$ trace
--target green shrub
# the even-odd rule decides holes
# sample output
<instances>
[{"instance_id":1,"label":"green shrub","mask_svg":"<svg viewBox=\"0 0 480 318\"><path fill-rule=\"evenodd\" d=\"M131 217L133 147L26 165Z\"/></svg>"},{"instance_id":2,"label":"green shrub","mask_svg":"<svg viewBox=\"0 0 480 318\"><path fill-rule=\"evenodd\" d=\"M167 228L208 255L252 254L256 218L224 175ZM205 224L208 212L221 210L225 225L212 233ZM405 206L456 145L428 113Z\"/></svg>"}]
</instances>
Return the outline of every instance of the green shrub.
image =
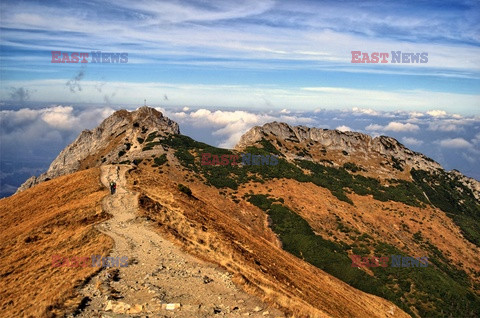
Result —
<instances>
[{"instance_id":1,"label":"green shrub","mask_svg":"<svg viewBox=\"0 0 480 318\"><path fill-rule=\"evenodd\" d=\"M196 166L195 167L194 157L188 150L184 149L178 149L180 150L176 150L174 154L180 162L180 163L186 167L190 168L195 171L197 171L198 170Z\"/></svg>"},{"instance_id":2,"label":"green shrub","mask_svg":"<svg viewBox=\"0 0 480 318\"><path fill-rule=\"evenodd\" d=\"M354 172L354 173L362 170L362 168L361 168L355 164L350 162L348 162L343 165L343 168L352 172Z\"/></svg>"},{"instance_id":3,"label":"green shrub","mask_svg":"<svg viewBox=\"0 0 480 318\"><path fill-rule=\"evenodd\" d=\"M182 192L188 195L188 196L192 196L192 192L190 188L189 187L182 184L178 184L178 189Z\"/></svg>"},{"instance_id":4,"label":"green shrub","mask_svg":"<svg viewBox=\"0 0 480 318\"><path fill-rule=\"evenodd\" d=\"M264 195L245 195L248 201L265 211L270 217L272 230L278 235L285 250L336 277L354 287L363 291L389 300L411 315L415 316L411 308L415 308L421 317L475 317L480 310L480 297L471 291L468 277L464 271L458 270L453 266L449 262L437 248L429 243L425 243L430 250L428 267L370 267L375 276L370 276L363 271L351 266L352 262L346 252L350 247L346 244L339 244L322 238L314 233L308 222L275 199ZM359 247L352 247L353 253L357 255L368 255L372 247L375 251L375 256L406 255L392 245L383 242L379 242L369 247L362 243ZM366 238L369 234L360 236Z\"/></svg>"},{"instance_id":5,"label":"green shrub","mask_svg":"<svg viewBox=\"0 0 480 318\"><path fill-rule=\"evenodd\" d=\"M420 232L419 231L413 234L413 240L418 243L419 242L423 240L423 238Z\"/></svg>"},{"instance_id":6,"label":"green shrub","mask_svg":"<svg viewBox=\"0 0 480 318\"><path fill-rule=\"evenodd\" d=\"M157 136L157 132L153 132L149 134L146 139L145 142L152 142Z\"/></svg>"},{"instance_id":7,"label":"green shrub","mask_svg":"<svg viewBox=\"0 0 480 318\"><path fill-rule=\"evenodd\" d=\"M155 157L154 160L154 165L151 166L160 166L164 164L164 163L168 161L166 155L167 154L163 154L159 157Z\"/></svg>"}]
</instances>

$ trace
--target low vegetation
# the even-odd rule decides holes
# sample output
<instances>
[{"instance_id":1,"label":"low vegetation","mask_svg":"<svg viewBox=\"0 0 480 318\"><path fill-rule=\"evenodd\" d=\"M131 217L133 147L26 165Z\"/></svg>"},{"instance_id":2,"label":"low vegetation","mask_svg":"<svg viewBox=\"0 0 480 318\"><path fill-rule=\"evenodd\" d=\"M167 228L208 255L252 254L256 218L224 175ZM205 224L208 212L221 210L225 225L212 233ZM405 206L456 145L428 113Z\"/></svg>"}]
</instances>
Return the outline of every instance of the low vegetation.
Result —
<instances>
[{"instance_id":1,"label":"low vegetation","mask_svg":"<svg viewBox=\"0 0 480 318\"><path fill-rule=\"evenodd\" d=\"M455 269L448 261L439 250L429 243L429 265L425 267L391 267L391 259L388 267L370 267L375 276L369 276L366 272L351 266L352 262L348 255L347 250L352 249L353 254L365 256L387 256L396 255L409 256L391 245L383 242L374 242L368 234L358 235L357 240L365 242L354 247L327 240L315 234L309 224L302 218L283 204L280 200L271 198L266 195L247 195L247 200L264 211L270 216L272 229L279 237L285 250L338 278L352 286L361 290L390 300L409 314L414 315L413 308L422 317L475 317L476 313L480 312L480 297L470 290L470 286L465 272ZM341 228L349 230L339 221Z\"/></svg>"},{"instance_id":2,"label":"low vegetation","mask_svg":"<svg viewBox=\"0 0 480 318\"><path fill-rule=\"evenodd\" d=\"M166 155L167 154L163 154L158 157L155 157L154 160L154 164L151 166L156 167L157 167L162 165L168 161Z\"/></svg>"},{"instance_id":3,"label":"low vegetation","mask_svg":"<svg viewBox=\"0 0 480 318\"><path fill-rule=\"evenodd\" d=\"M110 218L102 209L102 198L109 193L99 181L101 170L94 168L53 179L26 190L16 195L0 200L0 222L2 261L0 265L0 305L2 317L63 317L67 310L73 311L81 299L76 291L77 285L99 270L93 267L75 268L60 268L52 267L52 255L73 256L108 255L113 243L112 239L96 230L93 225Z\"/></svg>"},{"instance_id":4,"label":"low vegetation","mask_svg":"<svg viewBox=\"0 0 480 318\"><path fill-rule=\"evenodd\" d=\"M412 169L411 174L416 183L428 198L428 202L445 212L461 228L464 235L467 239L478 246L480 246L480 206L477 202L472 191L460 182L457 177L451 177L444 172L430 173L424 171Z\"/></svg>"},{"instance_id":5,"label":"low vegetation","mask_svg":"<svg viewBox=\"0 0 480 318\"><path fill-rule=\"evenodd\" d=\"M466 273L451 266L441 252L422 237L420 233L412 233L414 240L429 251L430 265L425 268L372 268L375 277L370 276L363 271L352 267L347 252L349 250L360 255L405 255L401 251L390 245L378 242L351 229L345 225L339 225L339 231L348 231L350 236L362 238L352 246L327 240L315 234L306 221L282 204L279 200L252 194L249 198L250 202L260 207L268 213L272 221L272 228L279 236L286 250L335 276L358 289L383 297L395 303L410 314L417 312L422 316L461 316L469 317L480 311L480 301L478 296L472 292ZM176 157L185 168L200 173L205 179L207 184L220 188L236 189L242 184L249 182L263 182L276 178L287 178L302 182L310 182L327 189L340 200L353 204L348 194L371 195L375 200L384 201L391 200L418 207L433 205L443 210L463 229L467 238L478 245L480 238L480 212L472 193L458 181L445 174L432 175L422 171L412 171L414 182L394 179L387 180L388 184L383 186L377 179L351 174L362 168L348 163L341 167L334 167L306 160L287 161L270 142L263 139L258 147L246 147L245 152L256 154L278 154L278 165L212 166L201 165L201 154L206 152L218 155L236 153L229 150L210 146L180 135L172 135L155 141L168 148L174 148ZM395 169L403 169L401 162L394 162Z\"/></svg>"},{"instance_id":6,"label":"low vegetation","mask_svg":"<svg viewBox=\"0 0 480 318\"><path fill-rule=\"evenodd\" d=\"M182 184L178 184L178 189L182 192L188 195L188 196L192 196L192 192L190 188L189 187Z\"/></svg>"},{"instance_id":7,"label":"low vegetation","mask_svg":"<svg viewBox=\"0 0 480 318\"><path fill-rule=\"evenodd\" d=\"M353 163L349 162L348 162L343 165L343 168L354 173L360 171L364 171L366 170ZM333 162L332 163L333 165Z\"/></svg>"},{"instance_id":8,"label":"low vegetation","mask_svg":"<svg viewBox=\"0 0 480 318\"><path fill-rule=\"evenodd\" d=\"M259 142L262 147L248 146L244 152L262 155L273 154L279 156L278 165L214 166L201 165L201 153L209 153L220 156L224 154L234 154L235 152L225 149L214 147L182 135L170 135L164 138L158 137L157 141L152 141L157 138L156 133L151 133L147 139L156 144L161 144L165 147L175 149L175 155L183 166L196 172L200 172L206 179L207 183L218 188L227 187L236 190L238 186L250 181L262 182L276 178L284 178L293 179L302 182L311 182L317 185L328 189L340 200L353 204L347 194L351 192L361 195L372 195L374 199L384 202L390 200L403 203L412 206L420 207L432 203L446 212L450 212L456 208L448 201L457 198L444 193L452 190L452 186L446 188L439 186L442 191L423 182L421 175L412 173L417 182L411 182L403 180L391 179L388 186L384 186L376 179L359 175L352 175L349 171L358 171L363 169L352 163L347 163L342 167L332 167L306 160L297 160L289 162L283 158L281 153L268 141L263 139ZM478 223L471 223L470 216L480 216L478 204L476 209L470 208L458 216L457 223L463 223L465 228L474 236L478 234L478 238L480 241L480 233L476 233L474 226ZM473 205L475 201L470 200L466 203ZM463 220L461 216L468 216L468 220ZM463 191L466 187L457 186ZM423 192L427 192L428 200L425 196ZM309 175L303 172L308 169ZM470 193L470 197L474 195Z\"/></svg>"}]
</instances>

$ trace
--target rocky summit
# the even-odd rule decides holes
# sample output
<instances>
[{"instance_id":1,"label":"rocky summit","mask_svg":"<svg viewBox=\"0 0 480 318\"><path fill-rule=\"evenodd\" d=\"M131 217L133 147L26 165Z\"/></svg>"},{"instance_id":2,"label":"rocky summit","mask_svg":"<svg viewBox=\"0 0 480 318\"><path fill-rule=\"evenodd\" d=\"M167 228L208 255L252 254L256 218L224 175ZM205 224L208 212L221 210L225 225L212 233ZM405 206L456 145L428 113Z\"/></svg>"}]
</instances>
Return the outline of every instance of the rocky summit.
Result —
<instances>
[{"instance_id":1,"label":"rocky summit","mask_svg":"<svg viewBox=\"0 0 480 318\"><path fill-rule=\"evenodd\" d=\"M135 111L129 112L125 110L121 110L117 111L102 122L99 126L92 130L83 130L77 139L64 149L53 161L46 172L37 177L33 176L20 186L17 193L33 186L43 181L74 172L79 170L111 163L116 162L120 154L128 159L143 158L139 141L147 138L148 133L155 131L161 134L180 134L178 124L164 116L162 113L153 108L144 106Z\"/></svg>"},{"instance_id":2,"label":"rocky summit","mask_svg":"<svg viewBox=\"0 0 480 318\"><path fill-rule=\"evenodd\" d=\"M447 173L450 179L456 179L472 191L477 200L480 200L480 182L472 178L467 177L455 170L447 172L434 160L422 154L409 149L392 137L382 136L373 138L369 135L356 132L332 130L302 126L291 126L285 123L272 122L261 126L255 126L245 133L234 148L241 150L253 145L260 145L262 140L269 140L288 160L303 159L313 160L322 164L337 167L355 165L358 173L367 176L384 179L398 178L399 179L412 180L410 173L411 169L426 171L430 173Z\"/></svg>"},{"instance_id":3,"label":"rocky summit","mask_svg":"<svg viewBox=\"0 0 480 318\"><path fill-rule=\"evenodd\" d=\"M364 134L298 126L275 122L252 128L243 135L234 149L217 148L182 135L177 124L153 108L142 107L135 111L119 110L106 119L96 129L83 131L77 139L63 150L43 175L31 178L12 196L0 200L0 230L3 236L0 246L4 258L0 266L0 307L4 316L131 317L209 317L219 315L233 317L476 317L480 314L480 183L455 171L446 171L432 159L410 150L391 137L372 137ZM262 157L274 155L276 164L203 165L201 156L206 153L219 158L231 158L246 153ZM116 183L115 192L108 188L112 181Z\"/></svg>"},{"instance_id":4,"label":"rocky summit","mask_svg":"<svg viewBox=\"0 0 480 318\"><path fill-rule=\"evenodd\" d=\"M243 135L236 146L238 150L259 142L263 139L271 140L276 147L290 158L300 158L325 159L329 158L327 152L334 152L340 162L354 160L356 164L371 166L379 173L386 172L391 173L391 166L392 160L398 162L398 170L412 168L429 171L441 169L440 164L422 154L410 150L393 138L385 136L381 136L373 138L368 135L355 132L332 130L317 128L311 128L303 126L291 126L285 123L274 122L252 128ZM337 156L338 152L344 155L345 160L341 160L342 156ZM324 157L318 157L319 153Z\"/></svg>"}]
</instances>

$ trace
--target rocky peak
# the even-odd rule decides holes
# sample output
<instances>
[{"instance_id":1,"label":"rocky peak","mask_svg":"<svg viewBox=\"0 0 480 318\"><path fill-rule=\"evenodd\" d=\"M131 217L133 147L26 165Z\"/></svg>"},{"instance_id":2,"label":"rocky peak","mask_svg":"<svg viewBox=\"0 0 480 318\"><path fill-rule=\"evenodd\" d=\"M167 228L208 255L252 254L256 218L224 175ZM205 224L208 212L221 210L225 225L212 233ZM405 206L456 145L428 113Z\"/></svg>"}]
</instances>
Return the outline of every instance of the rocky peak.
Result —
<instances>
[{"instance_id":1,"label":"rocky peak","mask_svg":"<svg viewBox=\"0 0 480 318\"><path fill-rule=\"evenodd\" d=\"M179 134L180 132L178 124L166 117L160 112L153 108L144 106L134 111L120 110L115 112L103 121L99 126L92 130L86 130L82 131L75 141L74 141L63 150L51 164L47 172L37 177L31 177L16 191L19 192L43 181L91 167L98 166L104 163L118 162L127 159L121 158L127 154L134 157L143 158L143 154L139 140L145 139L148 134L155 132L159 135Z\"/></svg>"},{"instance_id":2,"label":"rocky peak","mask_svg":"<svg viewBox=\"0 0 480 318\"><path fill-rule=\"evenodd\" d=\"M240 150L258 143L263 139L268 140L290 159L305 158L319 162L340 166L348 162L354 163L371 171L371 175L375 175L405 179L409 178L409 172L411 168L430 171L442 169L441 165L428 157L410 150L393 138L385 136L374 137L356 132L348 132L302 126L291 126L285 123L273 122L260 126L253 127L242 136L235 148Z\"/></svg>"}]
</instances>

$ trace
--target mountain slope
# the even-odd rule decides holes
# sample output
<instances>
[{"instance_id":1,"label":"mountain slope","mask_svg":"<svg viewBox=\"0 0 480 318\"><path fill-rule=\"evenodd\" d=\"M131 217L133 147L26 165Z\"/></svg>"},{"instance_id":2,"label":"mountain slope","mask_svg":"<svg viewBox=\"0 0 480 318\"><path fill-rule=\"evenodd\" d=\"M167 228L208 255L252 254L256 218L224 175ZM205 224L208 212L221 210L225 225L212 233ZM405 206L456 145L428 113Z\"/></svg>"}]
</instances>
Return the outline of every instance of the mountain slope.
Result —
<instances>
[{"instance_id":1,"label":"mountain slope","mask_svg":"<svg viewBox=\"0 0 480 318\"><path fill-rule=\"evenodd\" d=\"M158 169L143 162L139 167L131 172L130 182L135 190L142 193L139 200L143 213L158 226L159 231L168 235L184 246L188 252L221 265L234 275L234 281L260 296L266 301L282 307L288 314L297 317L322 317L326 316L339 317L389 317L388 311L400 317L405 315L399 308L379 298L358 291L329 275L281 250L278 246L278 241L268 228L267 217L258 209L244 202L237 204L210 187L194 182L188 184L195 196L189 196L176 189L176 182L191 178L176 170L163 167Z\"/></svg>"},{"instance_id":2,"label":"mountain slope","mask_svg":"<svg viewBox=\"0 0 480 318\"><path fill-rule=\"evenodd\" d=\"M0 200L0 230L2 237L0 248L2 259L0 270L0 305L2 317L30 316L34 317L49 316L65 311L72 303L69 299L76 297L74 287L81 285L84 280L97 272L99 268L66 268L52 267L52 255L85 256L107 253L112 246L112 240L94 229L92 225L109 217L101 208L101 200L107 193L99 181L99 169L89 169L58 178L38 185L19 194Z\"/></svg>"},{"instance_id":3,"label":"mountain slope","mask_svg":"<svg viewBox=\"0 0 480 318\"><path fill-rule=\"evenodd\" d=\"M92 317L99 313L108 315L109 305L114 313L120 314L124 313L131 314L139 313L156 316L165 314L165 307L168 303L181 305L181 309L175 310L175 317L194 317L209 316L215 313L227 313L231 316L241 316L246 313L253 317L263 317L265 312L278 317L284 317L280 311L274 308L268 308L259 300L237 289L226 272L213 265L198 260L181 251L179 247L162 238L152 230L151 225L135 213L138 208L138 194L126 187L125 172L130 166L102 165L101 182L107 187L110 180L115 180L117 184L116 193L103 199L103 209L114 217L98 226L103 233L113 238L115 245L110 255L117 258L128 257L128 266L112 269L96 277L80 291L86 301L80 313L72 315L78 317Z\"/></svg>"},{"instance_id":4,"label":"mountain slope","mask_svg":"<svg viewBox=\"0 0 480 318\"><path fill-rule=\"evenodd\" d=\"M377 138L357 133L334 131L275 123L253 128L243 136L234 150L216 148L179 134L178 126L153 109L143 107L134 112L118 111L85 138L81 136L61 153L45 175L25 183L23 189L58 175L107 164L117 165L126 169L127 188L138 193L139 215L143 215L161 235L177 243L193 255L221 266L233 274L233 281L270 304L280 308L289 315L301 317L344 317L437 316L455 316L474 317L480 315L480 268L479 261L480 223L479 183L455 171L446 172L433 160L409 150L392 138L382 136ZM202 154L239 155L239 151L280 156L277 165L201 165ZM427 255L429 262L427 267L392 268L392 261L385 267L352 266L351 255L372 257L398 255L418 257ZM29 191L58 180L55 179L35 186Z\"/></svg>"},{"instance_id":5,"label":"mountain slope","mask_svg":"<svg viewBox=\"0 0 480 318\"><path fill-rule=\"evenodd\" d=\"M246 200L263 209L273 221L269 222L282 241L285 249L357 288L389 299L411 314L424 316L441 313L463 316L473 316L480 311L478 294L479 284L478 247L467 241L461 228L452 222L451 214L434 207L422 191L422 182L393 179L375 179L348 172L345 168L335 166L334 162L327 165L309 160L287 160L280 158L277 166L205 166L200 163L202 153L233 154L230 150L215 148L180 135L155 138L159 151L166 151L174 156L166 156L168 163L181 164L185 172L184 177L173 179L185 183L193 189L199 185L198 179L207 185L221 189L219 193L229 200L240 205ZM349 257L352 253L358 255L399 255L419 257L426 256L432 261L426 270L390 268L364 269L360 270L352 269ZM321 196L314 205L289 205L285 203L292 193L304 193L312 183L318 191L325 187L334 198L325 202ZM471 189L452 188L445 194L451 197L462 197L459 214L478 211L479 205ZM266 191L271 197L275 188L268 186L277 179L289 185L270 199L282 203L280 207L273 208L257 193ZM267 140L263 139L258 145L244 147L245 151L261 154L274 153L284 155ZM320 227L304 223L305 219L322 217L317 211L322 205L326 206L330 221ZM385 216L386 212L394 223L394 231ZM225 201L215 197L215 202L222 202L220 209L224 210ZM311 196L302 199L308 203L316 195L311 191ZM356 208L356 201L365 202L362 209ZM456 245L449 245L445 238L452 238ZM361 219L370 209L369 220ZM467 214L468 221L476 222L475 218ZM307 217L298 219L302 209ZM174 169L167 168L164 173L171 174ZM291 228L289 232L282 231L285 225ZM326 226L329 222L335 224L330 229ZM241 220L251 226L249 220ZM148 166L148 161L139 167ZM318 258L318 254L327 256ZM440 169L438 173L446 173ZM456 186L461 187L459 181Z\"/></svg>"}]
</instances>

